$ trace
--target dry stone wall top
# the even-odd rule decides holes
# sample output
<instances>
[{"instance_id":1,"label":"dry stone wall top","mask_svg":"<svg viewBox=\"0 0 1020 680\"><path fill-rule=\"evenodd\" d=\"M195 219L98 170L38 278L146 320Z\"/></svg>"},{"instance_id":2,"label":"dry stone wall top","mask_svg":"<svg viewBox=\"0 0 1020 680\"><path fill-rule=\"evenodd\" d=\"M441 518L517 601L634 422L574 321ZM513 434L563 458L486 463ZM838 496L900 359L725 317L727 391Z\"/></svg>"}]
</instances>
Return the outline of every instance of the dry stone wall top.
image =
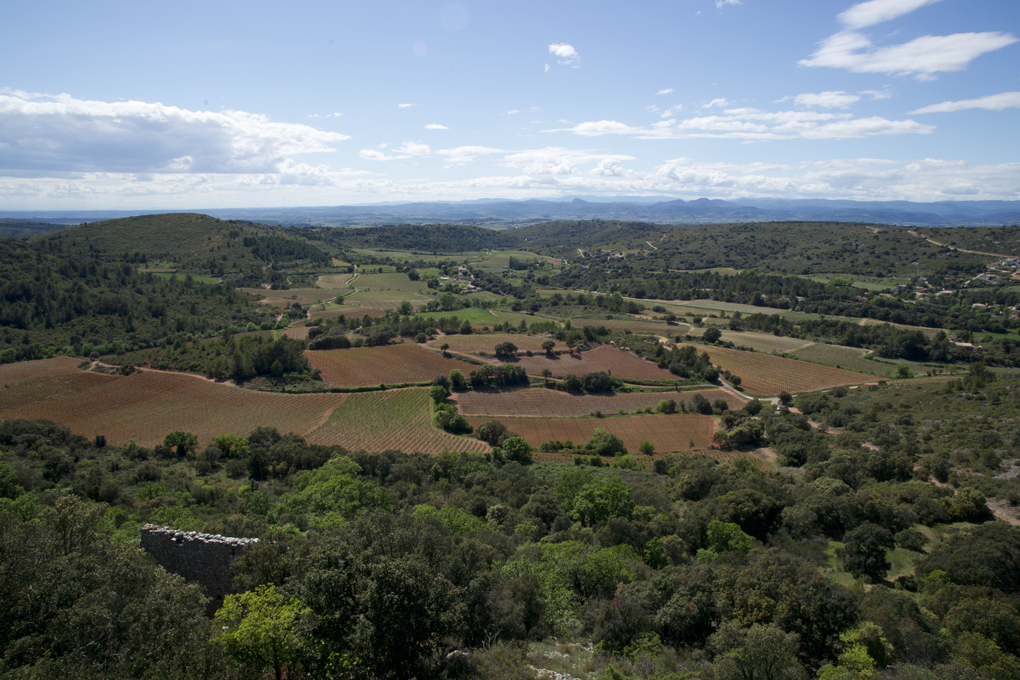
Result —
<instances>
[{"instance_id":1,"label":"dry stone wall top","mask_svg":"<svg viewBox=\"0 0 1020 680\"><path fill-rule=\"evenodd\" d=\"M201 586L205 594L216 602L221 602L226 595L232 592L231 563L242 554L247 546L258 541L258 538L238 538L176 530L146 523L141 529L141 546L165 569Z\"/></svg>"}]
</instances>

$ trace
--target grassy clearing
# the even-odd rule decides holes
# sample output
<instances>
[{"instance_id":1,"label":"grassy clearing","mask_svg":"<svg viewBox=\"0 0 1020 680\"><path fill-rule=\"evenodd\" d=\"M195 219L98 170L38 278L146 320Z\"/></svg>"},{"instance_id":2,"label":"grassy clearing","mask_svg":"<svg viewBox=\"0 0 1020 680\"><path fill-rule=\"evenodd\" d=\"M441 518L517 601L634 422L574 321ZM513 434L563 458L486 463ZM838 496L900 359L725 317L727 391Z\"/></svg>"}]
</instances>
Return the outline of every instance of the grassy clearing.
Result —
<instances>
[{"instance_id":1,"label":"grassy clearing","mask_svg":"<svg viewBox=\"0 0 1020 680\"><path fill-rule=\"evenodd\" d=\"M727 342L731 342L738 346L746 346L758 352L771 353L785 353L802 348L812 343L796 338L783 337L760 333L732 331L727 329L720 329L722 334L721 339ZM699 337L704 333L705 328L693 328L689 334L695 337Z\"/></svg>"},{"instance_id":2,"label":"grassy clearing","mask_svg":"<svg viewBox=\"0 0 1020 680\"><path fill-rule=\"evenodd\" d=\"M201 274L188 274L176 272L158 272L152 271L153 275L164 279L177 278L183 280L189 276L196 282L206 284L217 284L221 283L220 280L210 276Z\"/></svg>"}]
</instances>

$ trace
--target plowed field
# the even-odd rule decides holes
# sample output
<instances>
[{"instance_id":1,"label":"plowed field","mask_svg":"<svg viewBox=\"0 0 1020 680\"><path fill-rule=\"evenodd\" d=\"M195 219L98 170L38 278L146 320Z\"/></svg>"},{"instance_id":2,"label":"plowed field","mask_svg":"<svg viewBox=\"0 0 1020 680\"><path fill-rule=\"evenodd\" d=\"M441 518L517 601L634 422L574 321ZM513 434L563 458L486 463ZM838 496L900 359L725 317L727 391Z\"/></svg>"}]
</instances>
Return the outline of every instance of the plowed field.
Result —
<instances>
[{"instance_id":1,"label":"plowed field","mask_svg":"<svg viewBox=\"0 0 1020 680\"><path fill-rule=\"evenodd\" d=\"M749 352L726 348L698 346L697 350L707 352L715 365L728 370L742 379L741 386L752 394L765 395L775 395L782 391L793 393L831 388L836 386L858 384L874 380L872 376L828 366L799 361L757 352Z\"/></svg>"},{"instance_id":2,"label":"plowed field","mask_svg":"<svg viewBox=\"0 0 1020 680\"><path fill-rule=\"evenodd\" d=\"M710 416L679 414L675 415L650 415L608 418L524 418L502 417L498 418L507 428L525 438L531 446L538 447L542 442L554 440L571 441L577 446L589 440L595 428L602 428L620 437L629 451L636 452L641 441L647 440L654 445L656 453L663 453L708 448L715 430L715 420ZM489 421L487 417L469 417L468 420L474 428Z\"/></svg>"},{"instance_id":3,"label":"plowed field","mask_svg":"<svg viewBox=\"0 0 1020 680\"><path fill-rule=\"evenodd\" d=\"M44 375L21 381L0 390L0 412L9 409L16 409L40 402L67 397L73 397L75 394L121 379L117 377L98 373L76 371L55 375Z\"/></svg>"},{"instance_id":4,"label":"plowed field","mask_svg":"<svg viewBox=\"0 0 1020 680\"><path fill-rule=\"evenodd\" d=\"M534 352L543 353L542 343L551 340L546 336L531 336L512 334L484 334L475 333L467 335L452 335L440 336L429 342L428 346L438 349L444 344L448 344L450 351L468 353L483 351L493 354L495 346L503 342L510 342L517 346L520 351L530 350ZM557 342L554 349L566 349L562 342Z\"/></svg>"},{"instance_id":5,"label":"plowed field","mask_svg":"<svg viewBox=\"0 0 1020 680\"><path fill-rule=\"evenodd\" d=\"M25 390L38 380L48 380L49 396L37 394L34 402L16 405L6 401L0 408L0 419L48 419L89 437L102 433L112 443L120 445L133 438L144 447L161 443L168 433L179 430L194 433L205 446L215 434L232 433L244 436L259 426L276 427L280 432L306 435L319 427L347 395L337 394L292 395L263 393L239 389L181 374L146 371L122 378L84 374L73 377L88 378L92 385L77 385L75 390L61 392L54 378L40 378L24 385Z\"/></svg>"},{"instance_id":6,"label":"plowed field","mask_svg":"<svg viewBox=\"0 0 1020 680\"><path fill-rule=\"evenodd\" d=\"M430 380L441 374L447 374L454 369L461 369L467 376L476 366L454 358L446 359L441 354L427 350L415 344L406 344L334 350L306 351L305 355L314 367L322 370L322 377L325 382L337 386L377 385L381 383L389 384Z\"/></svg>"},{"instance_id":7,"label":"plowed field","mask_svg":"<svg viewBox=\"0 0 1020 680\"><path fill-rule=\"evenodd\" d=\"M53 358L0 365L0 386L5 387L21 381L36 377L57 375L75 372L82 360L69 357L55 357Z\"/></svg>"},{"instance_id":8,"label":"plowed field","mask_svg":"<svg viewBox=\"0 0 1020 680\"><path fill-rule=\"evenodd\" d=\"M341 446L351 450L383 451L392 449L410 453L438 454L445 451L462 452L469 450L487 452L491 449L486 443L449 434L431 425L432 411L426 387L351 394L340 408L336 409L327 421L307 438L310 443Z\"/></svg>"},{"instance_id":9,"label":"plowed field","mask_svg":"<svg viewBox=\"0 0 1020 680\"><path fill-rule=\"evenodd\" d=\"M571 355L565 354L550 358L544 356L520 357L516 360L518 365L524 368L530 375L540 375L543 368L549 368L554 377L563 377L567 375L581 375L602 371L611 372L613 376L623 379L656 380L675 380L676 376L658 367L654 364L610 346L601 346L591 350Z\"/></svg>"},{"instance_id":10,"label":"plowed field","mask_svg":"<svg viewBox=\"0 0 1020 680\"><path fill-rule=\"evenodd\" d=\"M473 391L456 394L454 400L462 414L474 416L543 417L573 417L586 416L597 408L605 415L614 415L622 408L627 414L647 406L656 406L660 400L675 400L690 403L695 394L700 394L711 402L720 398L725 399L731 408L741 408L745 402L726 390L713 389L684 392L638 393L607 395L573 395L563 392L539 388L530 388L507 391Z\"/></svg>"}]
</instances>

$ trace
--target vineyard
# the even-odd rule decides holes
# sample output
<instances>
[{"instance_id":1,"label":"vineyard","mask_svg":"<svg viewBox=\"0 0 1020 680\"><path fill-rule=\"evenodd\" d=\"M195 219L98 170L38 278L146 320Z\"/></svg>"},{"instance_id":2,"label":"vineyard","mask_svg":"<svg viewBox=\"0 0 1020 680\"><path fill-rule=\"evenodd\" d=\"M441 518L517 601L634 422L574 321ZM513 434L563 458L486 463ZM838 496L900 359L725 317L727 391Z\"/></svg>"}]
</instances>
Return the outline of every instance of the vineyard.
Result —
<instances>
[{"instance_id":1,"label":"vineyard","mask_svg":"<svg viewBox=\"0 0 1020 680\"><path fill-rule=\"evenodd\" d=\"M406 344L333 350L306 351L305 355L314 367L322 370L322 379L333 386L348 386L388 384L429 381L441 374L445 375L454 369L460 369L467 375L476 366L454 358L444 358L439 354L425 349L415 344Z\"/></svg>"},{"instance_id":2,"label":"vineyard","mask_svg":"<svg viewBox=\"0 0 1020 680\"><path fill-rule=\"evenodd\" d=\"M72 397L76 394L120 379L118 377L96 373L75 371L70 373L64 373L53 375L44 375L24 380L0 390L0 413L13 409L23 408L36 403L67 397Z\"/></svg>"},{"instance_id":3,"label":"vineyard","mask_svg":"<svg viewBox=\"0 0 1020 680\"><path fill-rule=\"evenodd\" d=\"M489 452L490 448L485 442L455 436L433 427L431 423L432 410L428 391L425 387L354 394L350 395L341 407L336 409L324 424L307 437L310 443L344 447L350 450L382 451L395 450L411 453L437 454L446 451L460 452L469 451Z\"/></svg>"},{"instance_id":4,"label":"vineyard","mask_svg":"<svg viewBox=\"0 0 1020 680\"><path fill-rule=\"evenodd\" d=\"M741 386L751 394L764 395L775 395L782 391L793 393L818 390L837 386L858 384L871 380L871 376L838 368L789 359L768 354L716 347L699 346L697 350L707 352L714 364L741 377Z\"/></svg>"},{"instance_id":5,"label":"vineyard","mask_svg":"<svg viewBox=\"0 0 1020 680\"><path fill-rule=\"evenodd\" d=\"M502 391L473 391L456 394L454 401L458 405L460 412L468 416L545 417L575 417L586 416L597 409L606 415L613 415L622 410L627 413L632 413L639 409L656 406L660 400L674 400L690 404L695 394L700 394L711 402L720 399L725 399L731 408L741 408L745 402L728 391L717 389L677 392L622 393L610 395L574 395L549 389L532 388Z\"/></svg>"},{"instance_id":6,"label":"vineyard","mask_svg":"<svg viewBox=\"0 0 1020 680\"><path fill-rule=\"evenodd\" d=\"M69 357L55 357L53 358L0 365L0 386L7 387L21 381L44 376L50 376L71 373L77 370L81 360Z\"/></svg>"},{"instance_id":7,"label":"vineyard","mask_svg":"<svg viewBox=\"0 0 1020 680\"><path fill-rule=\"evenodd\" d=\"M652 415L606 418L525 418L503 417L498 418L508 429L520 435L532 446L537 447L543 442L555 440L566 441L579 445L589 440L596 428L601 428L620 437L629 451L636 452L641 441L648 441L654 445L656 453L663 453L709 448L715 429L715 422L711 416L684 414L671 415ZM489 421L488 417L468 417L469 422L474 428Z\"/></svg>"},{"instance_id":8,"label":"vineyard","mask_svg":"<svg viewBox=\"0 0 1020 680\"><path fill-rule=\"evenodd\" d=\"M758 352L770 353L780 353L791 352L811 345L811 342L799 339L760 333L732 331L727 329L721 329L721 339L726 342L731 342L737 346L746 346ZM699 338L705 329L697 329L690 334Z\"/></svg>"},{"instance_id":9,"label":"vineyard","mask_svg":"<svg viewBox=\"0 0 1020 680\"><path fill-rule=\"evenodd\" d=\"M293 432L303 436L318 428L335 408L343 403L346 395L332 394L295 395L263 393L239 389L181 374L146 371L125 378L84 374L75 377L81 380L88 378L92 385L76 385L73 390L61 392L59 382L52 378L36 379L49 381L49 397L37 393L33 403L11 404L6 398L0 411L0 419L47 419L70 428L74 432L88 436L103 433L110 442L120 445L133 439L147 448L162 442L167 433L184 430L196 435L204 446L215 434L228 433L246 435L258 426L276 427L281 433Z\"/></svg>"},{"instance_id":10,"label":"vineyard","mask_svg":"<svg viewBox=\"0 0 1020 680\"><path fill-rule=\"evenodd\" d=\"M863 357L869 351L864 349L824 344L813 344L807 347L792 352L793 356L806 361L882 376L889 366Z\"/></svg>"},{"instance_id":11,"label":"vineyard","mask_svg":"<svg viewBox=\"0 0 1020 680\"><path fill-rule=\"evenodd\" d=\"M438 349L444 344L449 344L449 351L465 353L483 352L493 353L496 345L505 342L511 342L521 351L531 351L543 354L542 343L552 339L545 336L531 336L512 334L495 334L447 335L441 336L429 342L428 346ZM554 349L564 349L563 342L557 342Z\"/></svg>"},{"instance_id":12,"label":"vineyard","mask_svg":"<svg viewBox=\"0 0 1020 680\"><path fill-rule=\"evenodd\" d=\"M601 346L591 350L570 355L565 354L550 358L543 356L517 358L517 364L525 369L530 375L540 375L543 369L548 368L554 377L562 377L568 375L581 375L602 371L609 372L614 376L622 379L657 380L675 380L676 376L658 367L654 364L610 346Z\"/></svg>"}]
</instances>

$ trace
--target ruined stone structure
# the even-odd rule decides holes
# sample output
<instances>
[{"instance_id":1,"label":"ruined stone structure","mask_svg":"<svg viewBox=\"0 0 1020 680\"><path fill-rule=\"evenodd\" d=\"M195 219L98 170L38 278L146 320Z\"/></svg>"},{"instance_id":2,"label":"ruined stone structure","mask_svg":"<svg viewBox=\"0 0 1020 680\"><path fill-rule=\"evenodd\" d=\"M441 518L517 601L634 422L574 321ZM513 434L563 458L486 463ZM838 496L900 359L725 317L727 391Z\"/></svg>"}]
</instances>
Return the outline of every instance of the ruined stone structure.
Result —
<instances>
[{"instance_id":1,"label":"ruined stone structure","mask_svg":"<svg viewBox=\"0 0 1020 680\"><path fill-rule=\"evenodd\" d=\"M243 553L247 545L257 542L258 538L236 538L175 530L146 523L141 529L141 546L167 571L180 575L190 582L199 584L207 597L211 598L217 606L222 603L224 597L232 592L231 563Z\"/></svg>"}]
</instances>

